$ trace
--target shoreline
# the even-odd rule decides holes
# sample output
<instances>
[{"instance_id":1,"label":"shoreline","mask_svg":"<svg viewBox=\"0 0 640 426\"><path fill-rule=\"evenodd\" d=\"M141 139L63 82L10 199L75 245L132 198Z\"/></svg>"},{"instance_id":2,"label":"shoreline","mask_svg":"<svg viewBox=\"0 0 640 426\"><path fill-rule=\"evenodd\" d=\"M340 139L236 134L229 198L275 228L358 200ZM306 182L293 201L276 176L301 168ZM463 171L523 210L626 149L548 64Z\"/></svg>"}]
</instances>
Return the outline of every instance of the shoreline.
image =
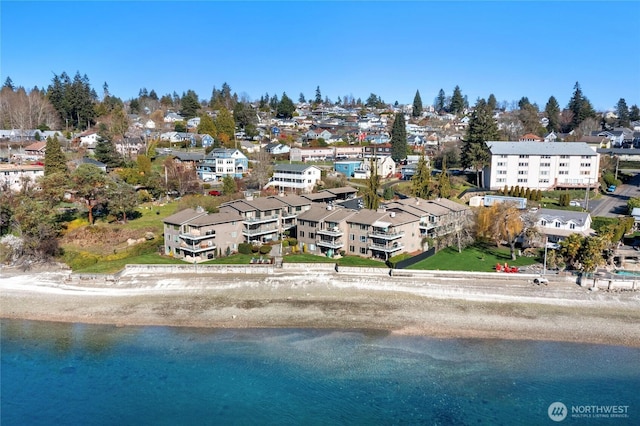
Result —
<instances>
[{"instance_id":1,"label":"shoreline","mask_svg":"<svg viewBox=\"0 0 640 426\"><path fill-rule=\"evenodd\" d=\"M414 278L410 280L393 277L350 275L330 275L306 271L281 273L276 275L202 274L123 274L117 284L69 281L69 272L22 272L4 270L0 282L0 318L6 319L131 326L154 326L220 328L302 328L356 330L444 338L464 338L554 341L640 347L640 292L591 292L570 282L552 282L547 286L537 286L522 280L505 282L483 279Z\"/></svg>"}]
</instances>

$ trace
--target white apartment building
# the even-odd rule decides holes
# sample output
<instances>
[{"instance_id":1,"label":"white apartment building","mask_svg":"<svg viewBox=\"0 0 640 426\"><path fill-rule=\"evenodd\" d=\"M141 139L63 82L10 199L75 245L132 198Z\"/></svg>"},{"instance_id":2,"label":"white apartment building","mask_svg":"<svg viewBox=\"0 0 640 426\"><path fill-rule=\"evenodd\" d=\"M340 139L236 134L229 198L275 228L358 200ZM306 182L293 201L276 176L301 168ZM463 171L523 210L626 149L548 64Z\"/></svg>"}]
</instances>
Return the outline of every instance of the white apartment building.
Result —
<instances>
[{"instance_id":1,"label":"white apartment building","mask_svg":"<svg viewBox=\"0 0 640 426\"><path fill-rule=\"evenodd\" d=\"M38 165L30 165L8 164L6 165L0 165L0 190L5 190L5 188L15 192L20 191L26 185L33 188L36 184L37 179L44 176L44 166Z\"/></svg>"},{"instance_id":2,"label":"white apartment building","mask_svg":"<svg viewBox=\"0 0 640 426\"><path fill-rule=\"evenodd\" d=\"M516 186L533 189L548 190L563 188L585 188L598 186L599 154L584 142L505 142L487 141L487 145L491 154L490 165L484 169L483 175L484 181L484 187L493 190Z\"/></svg>"}]
</instances>

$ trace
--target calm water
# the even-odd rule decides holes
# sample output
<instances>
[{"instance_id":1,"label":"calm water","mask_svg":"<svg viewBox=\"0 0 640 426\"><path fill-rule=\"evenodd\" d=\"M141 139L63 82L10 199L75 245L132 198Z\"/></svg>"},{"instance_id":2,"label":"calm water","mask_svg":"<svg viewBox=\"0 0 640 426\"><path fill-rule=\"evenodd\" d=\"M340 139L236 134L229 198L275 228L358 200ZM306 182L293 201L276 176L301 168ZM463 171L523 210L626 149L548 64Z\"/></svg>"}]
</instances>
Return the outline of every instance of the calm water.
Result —
<instances>
[{"instance_id":1,"label":"calm water","mask_svg":"<svg viewBox=\"0 0 640 426\"><path fill-rule=\"evenodd\" d=\"M627 418L578 418L569 416L560 424L640 424L640 350L620 347L544 342L399 337L386 334L332 330L219 330L155 327L136 328L3 320L1 338L1 425L84 425L281 424L329 425L344 424L422 424L467 425L559 424L551 421L547 413L550 404L559 400L568 407L590 405L628 405Z\"/></svg>"}]
</instances>

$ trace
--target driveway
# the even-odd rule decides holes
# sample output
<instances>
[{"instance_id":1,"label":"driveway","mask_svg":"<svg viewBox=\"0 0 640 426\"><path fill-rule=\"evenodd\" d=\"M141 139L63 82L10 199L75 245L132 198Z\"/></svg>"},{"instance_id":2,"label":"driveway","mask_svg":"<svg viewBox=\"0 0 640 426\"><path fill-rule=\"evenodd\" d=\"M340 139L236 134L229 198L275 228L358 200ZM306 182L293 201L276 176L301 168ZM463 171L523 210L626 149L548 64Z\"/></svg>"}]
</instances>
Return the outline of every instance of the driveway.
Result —
<instances>
[{"instance_id":1,"label":"driveway","mask_svg":"<svg viewBox=\"0 0 640 426\"><path fill-rule=\"evenodd\" d=\"M614 194L604 194L600 200L589 200L589 209L591 216L615 217L628 214L627 207L627 201L631 198L640 197L640 170L632 170L626 172L633 174L632 179L626 184L618 186Z\"/></svg>"}]
</instances>

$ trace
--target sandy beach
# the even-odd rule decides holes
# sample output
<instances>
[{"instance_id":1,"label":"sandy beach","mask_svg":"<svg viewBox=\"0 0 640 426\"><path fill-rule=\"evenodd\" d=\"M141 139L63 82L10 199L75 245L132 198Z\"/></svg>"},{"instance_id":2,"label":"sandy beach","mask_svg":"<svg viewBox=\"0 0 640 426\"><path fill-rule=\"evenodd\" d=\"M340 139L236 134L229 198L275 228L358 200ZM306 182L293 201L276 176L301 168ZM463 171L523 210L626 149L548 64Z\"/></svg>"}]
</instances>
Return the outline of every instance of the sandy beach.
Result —
<instances>
[{"instance_id":1,"label":"sandy beach","mask_svg":"<svg viewBox=\"0 0 640 426\"><path fill-rule=\"evenodd\" d=\"M640 291L594 292L567 281L552 281L546 286L539 286L526 279L505 281L482 278L470 279L440 277L414 278L318 272L303 270L260 275L225 274L204 272L191 274L155 274L123 273L116 282L73 279L68 271L49 270L22 272L4 268L0 280L0 309L2 318L141 326L152 325L224 328L268 327L291 328L327 328L377 330L381 332L447 337L547 340L594 343L640 347Z\"/></svg>"}]
</instances>

